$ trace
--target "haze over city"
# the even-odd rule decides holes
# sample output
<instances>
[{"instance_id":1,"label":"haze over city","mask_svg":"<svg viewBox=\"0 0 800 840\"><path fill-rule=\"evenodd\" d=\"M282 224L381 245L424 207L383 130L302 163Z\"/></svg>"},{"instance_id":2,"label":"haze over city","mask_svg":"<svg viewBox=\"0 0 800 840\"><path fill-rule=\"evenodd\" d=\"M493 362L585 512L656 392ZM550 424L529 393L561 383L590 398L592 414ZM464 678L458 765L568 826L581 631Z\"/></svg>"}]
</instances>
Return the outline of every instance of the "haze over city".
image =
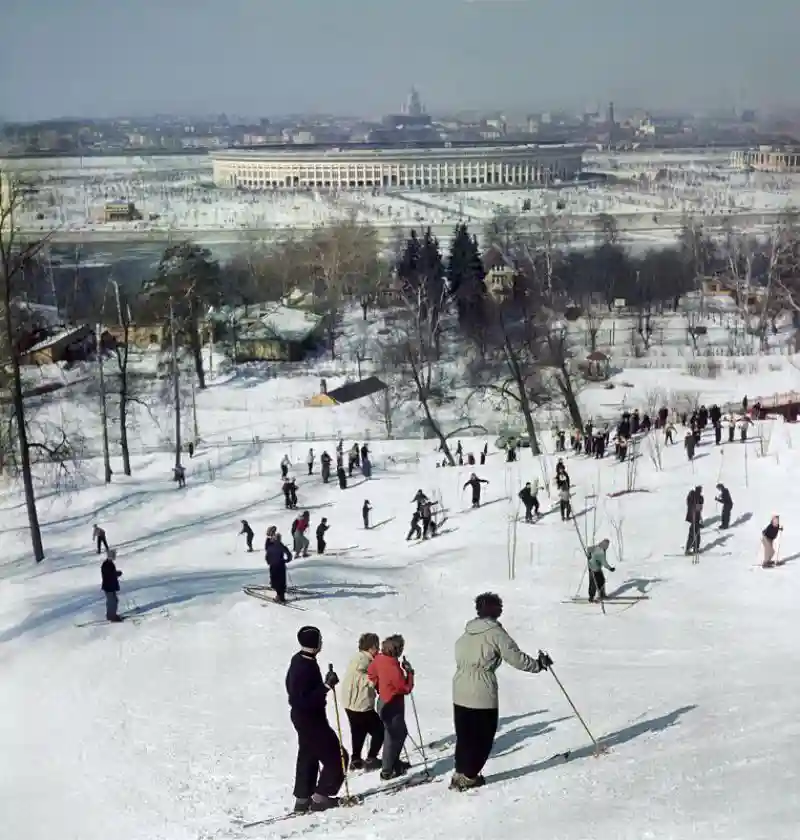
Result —
<instances>
[{"instance_id":1,"label":"haze over city","mask_svg":"<svg viewBox=\"0 0 800 840\"><path fill-rule=\"evenodd\" d=\"M178 113L272 114L306 112L373 115L389 112L413 82L423 89L431 112L491 108L524 110L561 107L580 108L613 100L623 105L656 109L794 106L800 62L795 40L800 28L800 5L794 0L704 0L575 2L488 0L380 0L235 0L205 5L185 0L110 3L99 0L5 0L3 12L4 47L0 56L0 115L13 120Z\"/></svg>"}]
</instances>

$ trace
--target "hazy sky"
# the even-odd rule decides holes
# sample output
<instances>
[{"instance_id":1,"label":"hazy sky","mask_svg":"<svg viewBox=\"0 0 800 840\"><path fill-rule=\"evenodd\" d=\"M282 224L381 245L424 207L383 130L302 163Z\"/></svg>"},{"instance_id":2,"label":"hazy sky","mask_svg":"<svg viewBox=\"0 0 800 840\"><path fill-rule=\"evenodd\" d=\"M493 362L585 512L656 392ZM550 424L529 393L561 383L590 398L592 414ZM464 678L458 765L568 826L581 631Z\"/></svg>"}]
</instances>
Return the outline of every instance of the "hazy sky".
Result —
<instances>
[{"instance_id":1,"label":"hazy sky","mask_svg":"<svg viewBox=\"0 0 800 840\"><path fill-rule=\"evenodd\" d=\"M60 116L106 116L163 112L265 115L299 111L324 111L375 116L397 109L414 83L431 111L465 108L542 109L561 103L574 108L609 101L654 107L797 104L800 99L800 0L205 0L0 0L0 115L14 120Z\"/></svg>"}]
</instances>

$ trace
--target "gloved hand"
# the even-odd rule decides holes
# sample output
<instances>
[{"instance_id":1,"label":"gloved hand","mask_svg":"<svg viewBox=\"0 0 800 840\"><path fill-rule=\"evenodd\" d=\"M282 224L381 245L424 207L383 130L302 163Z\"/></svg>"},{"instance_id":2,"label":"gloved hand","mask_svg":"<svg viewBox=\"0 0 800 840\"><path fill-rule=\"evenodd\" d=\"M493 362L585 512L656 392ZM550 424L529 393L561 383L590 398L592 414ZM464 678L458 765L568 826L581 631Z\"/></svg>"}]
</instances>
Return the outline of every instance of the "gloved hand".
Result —
<instances>
[{"instance_id":1,"label":"gloved hand","mask_svg":"<svg viewBox=\"0 0 800 840\"><path fill-rule=\"evenodd\" d=\"M402 662L402 666L407 673L412 674L415 672L410 662L403 656Z\"/></svg>"},{"instance_id":2,"label":"gloved hand","mask_svg":"<svg viewBox=\"0 0 800 840\"><path fill-rule=\"evenodd\" d=\"M548 670L553 663L551 657L546 653L540 650L538 654L537 660L540 670Z\"/></svg>"},{"instance_id":3,"label":"gloved hand","mask_svg":"<svg viewBox=\"0 0 800 840\"><path fill-rule=\"evenodd\" d=\"M332 689L339 683L339 678L331 666L328 671L325 677L324 681L327 688Z\"/></svg>"},{"instance_id":4,"label":"gloved hand","mask_svg":"<svg viewBox=\"0 0 800 840\"><path fill-rule=\"evenodd\" d=\"M611 572L615 572L616 571L615 567L609 567L609 568Z\"/></svg>"}]
</instances>

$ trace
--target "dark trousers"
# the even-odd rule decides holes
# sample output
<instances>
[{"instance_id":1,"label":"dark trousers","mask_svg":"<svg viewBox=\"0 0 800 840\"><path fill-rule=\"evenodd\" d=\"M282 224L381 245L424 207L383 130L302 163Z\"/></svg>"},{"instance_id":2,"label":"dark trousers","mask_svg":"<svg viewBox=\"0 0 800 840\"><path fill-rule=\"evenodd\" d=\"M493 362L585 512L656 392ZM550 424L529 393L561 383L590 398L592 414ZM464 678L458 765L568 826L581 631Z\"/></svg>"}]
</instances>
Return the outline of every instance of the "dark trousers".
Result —
<instances>
[{"instance_id":1,"label":"dark trousers","mask_svg":"<svg viewBox=\"0 0 800 840\"><path fill-rule=\"evenodd\" d=\"M718 446L721 442L722 431L721 426L715 424L714 428L715 438L715 442Z\"/></svg>"},{"instance_id":2,"label":"dark trousers","mask_svg":"<svg viewBox=\"0 0 800 840\"><path fill-rule=\"evenodd\" d=\"M733 443L734 439L735 429L734 425L731 424L728 429L728 441Z\"/></svg>"},{"instance_id":3,"label":"dark trousers","mask_svg":"<svg viewBox=\"0 0 800 840\"><path fill-rule=\"evenodd\" d=\"M730 526L730 519L732 510L732 506L723 506L721 513L721 528L726 529Z\"/></svg>"},{"instance_id":4,"label":"dark trousers","mask_svg":"<svg viewBox=\"0 0 800 840\"><path fill-rule=\"evenodd\" d=\"M480 506L480 495L473 494L472 499L472 508L476 508Z\"/></svg>"},{"instance_id":5,"label":"dark trousers","mask_svg":"<svg viewBox=\"0 0 800 840\"><path fill-rule=\"evenodd\" d=\"M700 525L699 521L689 522L689 527L687 537L685 551L687 554L691 553L695 554L699 552L700 544Z\"/></svg>"},{"instance_id":6,"label":"dark trousers","mask_svg":"<svg viewBox=\"0 0 800 840\"><path fill-rule=\"evenodd\" d=\"M286 585L286 567L282 564L270 566L270 587L274 590L279 601L285 601Z\"/></svg>"},{"instance_id":7,"label":"dark trousers","mask_svg":"<svg viewBox=\"0 0 800 840\"><path fill-rule=\"evenodd\" d=\"M324 716L318 720L310 719L292 710L291 719L298 736L298 748L294 792L295 797L299 799L308 799L315 793L325 796L335 796L344 781L343 765L343 751L345 766L349 760L342 748L336 735ZM321 773L318 767L322 764Z\"/></svg>"},{"instance_id":8,"label":"dark trousers","mask_svg":"<svg viewBox=\"0 0 800 840\"><path fill-rule=\"evenodd\" d=\"M406 540L411 540L413 536L418 539L422 536L422 531L418 524L412 524L407 535Z\"/></svg>"},{"instance_id":9,"label":"dark trousers","mask_svg":"<svg viewBox=\"0 0 800 840\"><path fill-rule=\"evenodd\" d=\"M326 542L324 538L320 537L317 537L317 554L324 554L326 546Z\"/></svg>"},{"instance_id":10,"label":"dark trousers","mask_svg":"<svg viewBox=\"0 0 800 840\"><path fill-rule=\"evenodd\" d=\"M286 478L288 474L288 466L284 464L281 464L281 475L282 479L286 479Z\"/></svg>"},{"instance_id":11,"label":"dark trousers","mask_svg":"<svg viewBox=\"0 0 800 840\"><path fill-rule=\"evenodd\" d=\"M559 503L560 512L562 520L565 520L569 518L571 514L571 502L562 500Z\"/></svg>"},{"instance_id":12,"label":"dark trousers","mask_svg":"<svg viewBox=\"0 0 800 840\"><path fill-rule=\"evenodd\" d=\"M480 774L491 752L498 724L499 716L498 709L475 709L454 705L454 719L456 740L455 753L455 771L473 780Z\"/></svg>"},{"instance_id":13,"label":"dark trousers","mask_svg":"<svg viewBox=\"0 0 800 840\"><path fill-rule=\"evenodd\" d=\"M368 734L370 738L370 747L367 755L367 759L376 759L384 742L384 726L377 712L373 709L366 711L360 712L347 709L346 712L350 726L352 742L352 758L359 761Z\"/></svg>"},{"instance_id":14,"label":"dark trousers","mask_svg":"<svg viewBox=\"0 0 800 840\"><path fill-rule=\"evenodd\" d=\"M533 520L533 516L532 512L533 508L533 502L524 502L525 510L525 521L529 522Z\"/></svg>"},{"instance_id":15,"label":"dark trousers","mask_svg":"<svg viewBox=\"0 0 800 840\"><path fill-rule=\"evenodd\" d=\"M322 477L323 483L327 484L329 482L330 474L330 468L323 465L321 473Z\"/></svg>"},{"instance_id":16,"label":"dark trousers","mask_svg":"<svg viewBox=\"0 0 800 840\"><path fill-rule=\"evenodd\" d=\"M108 551L108 544L105 535L96 537L96 542L97 554L101 554L101 549L105 549L105 551Z\"/></svg>"},{"instance_id":17,"label":"dark trousers","mask_svg":"<svg viewBox=\"0 0 800 840\"><path fill-rule=\"evenodd\" d=\"M106 618L109 620L113 620L117 618L118 614L118 596L117 592L111 592L105 591L106 603Z\"/></svg>"},{"instance_id":18,"label":"dark trousers","mask_svg":"<svg viewBox=\"0 0 800 840\"><path fill-rule=\"evenodd\" d=\"M379 715L384 727L384 746L382 760L382 771L389 774L398 763L408 733L405 720L404 696L399 695L386 704L379 700L377 705Z\"/></svg>"},{"instance_id":19,"label":"dark trousers","mask_svg":"<svg viewBox=\"0 0 800 840\"><path fill-rule=\"evenodd\" d=\"M436 535L436 526L432 519L423 518L422 521L423 530L422 531L422 536L425 540L429 535L434 536Z\"/></svg>"},{"instance_id":20,"label":"dark trousers","mask_svg":"<svg viewBox=\"0 0 800 840\"><path fill-rule=\"evenodd\" d=\"M313 462L309 463L308 464L308 474L310 477L313 473Z\"/></svg>"},{"instance_id":21,"label":"dark trousers","mask_svg":"<svg viewBox=\"0 0 800 840\"><path fill-rule=\"evenodd\" d=\"M254 533L250 532L246 534L246 538L247 550L252 553L253 550L253 545Z\"/></svg>"},{"instance_id":22,"label":"dark trousers","mask_svg":"<svg viewBox=\"0 0 800 840\"><path fill-rule=\"evenodd\" d=\"M601 599L606 597L605 588L606 583L604 573L601 571L595 571L589 570L589 599L593 600L599 591Z\"/></svg>"},{"instance_id":23,"label":"dark trousers","mask_svg":"<svg viewBox=\"0 0 800 840\"><path fill-rule=\"evenodd\" d=\"M370 513L366 512L362 514L362 516L364 527L365 529L369 529L369 514Z\"/></svg>"}]
</instances>

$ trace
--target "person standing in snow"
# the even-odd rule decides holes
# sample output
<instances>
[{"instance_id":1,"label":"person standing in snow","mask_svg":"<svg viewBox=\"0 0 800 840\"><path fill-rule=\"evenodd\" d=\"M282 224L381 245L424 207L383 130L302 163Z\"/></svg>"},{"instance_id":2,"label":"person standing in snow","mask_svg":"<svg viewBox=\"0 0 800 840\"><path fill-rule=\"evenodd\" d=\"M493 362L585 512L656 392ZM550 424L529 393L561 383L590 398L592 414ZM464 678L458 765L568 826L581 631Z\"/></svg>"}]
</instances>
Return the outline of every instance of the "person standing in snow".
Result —
<instances>
[{"instance_id":1,"label":"person standing in snow","mask_svg":"<svg viewBox=\"0 0 800 840\"><path fill-rule=\"evenodd\" d=\"M491 752L499 720L499 696L496 672L503 661L522 672L537 673L548 669L552 663L551 657L541 653L537 658L523 653L499 621L503 610L502 599L494 593L485 592L475 598L476 617L467 622L464 633L455 643L456 670L453 679L453 704L456 741L455 752L455 770L450 787L456 790L465 790L483 785L485 781L481 772Z\"/></svg>"},{"instance_id":2,"label":"person standing in snow","mask_svg":"<svg viewBox=\"0 0 800 840\"><path fill-rule=\"evenodd\" d=\"M427 495L420 489L419 489L412 500L412 503L416 504L417 510L419 510L424 502L428 501Z\"/></svg>"},{"instance_id":3,"label":"person standing in snow","mask_svg":"<svg viewBox=\"0 0 800 840\"><path fill-rule=\"evenodd\" d=\"M525 508L525 522L533 522L533 511L535 510L537 517L539 513L539 504L537 496L538 492L538 482L535 490L532 486L531 482L527 482L518 495Z\"/></svg>"},{"instance_id":4,"label":"person standing in snow","mask_svg":"<svg viewBox=\"0 0 800 840\"><path fill-rule=\"evenodd\" d=\"M294 555L296 560L302 554L303 557L309 557L309 540L305 533L309 526L310 522L310 515L309 511L304 511L301 515L294 520L291 529L293 540Z\"/></svg>"},{"instance_id":5,"label":"person standing in snow","mask_svg":"<svg viewBox=\"0 0 800 840\"><path fill-rule=\"evenodd\" d=\"M370 528L369 520L370 516L369 515L372 508L370 504L369 500L365 500L362 509L362 518L365 530Z\"/></svg>"},{"instance_id":6,"label":"person standing in snow","mask_svg":"<svg viewBox=\"0 0 800 840\"><path fill-rule=\"evenodd\" d=\"M185 473L185 469L182 465L178 465L173 468L173 480L176 482L178 489L182 489L186 487Z\"/></svg>"},{"instance_id":7,"label":"person standing in snow","mask_svg":"<svg viewBox=\"0 0 800 840\"><path fill-rule=\"evenodd\" d=\"M433 507L435 503L427 499L420 505L419 513L422 523L422 539L425 540L430 536L435 538L437 530L433 517Z\"/></svg>"},{"instance_id":8,"label":"person standing in snow","mask_svg":"<svg viewBox=\"0 0 800 840\"><path fill-rule=\"evenodd\" d=\"M368 480L371 479L372 467L372 463L367 452L367 454L362 455L361 462L361 471L364 478Z\"/></svg>"},{"instance_id":9,"label":"person standing in snow","mask_svg":"<svg viewBox=\"0 0 800 840\"><path fill-rule=\"evenodd\" d=\"M313 448L310 448L307 457L306 461L308 468L308 474L310 477L313 473L313 468L315 460L315 457Z\"/></svg>"},{"instance_id":10,"label":"person standing in snow","mask_svg":"<svg viewBox=\"0 0 800 840\"><path fill-rule=\"evenodd\" d=\"M704 498L702 494L702 487L698 485L687 494L686 503L687 510L685 520L689 525L685 549L686 555L698 554L700 547L700 533L702 525L702 513L704 502Z\"/></svg>"},{"instance_id":11,"label":"person standing in snow","mask_svg":"<svg viewBox=\"0 0 800 840\"><path fill-rule=\"evenodd\" d=\"M399 759L408 733L405 721L405 696L414 689L414 670L405 658L399 662L404 650L405 642L401 635L393 635L386 638L381 645L381 651L375 657L367 669L367 675L378 693L377 711L384 727L384 738L382 762L381 779L387 781L402 775L408 771L410 764Z\"/></svg>"},{"instance_id":12,"label":"person standing in snow","mask_svg":"<svg viewBox=\"0 0 800 840\"><path fill-rule=\"evenodd\" d=\"M347 489L347 475L341 463L337 468L337 476L339 484L341 490Z\"/></svg>"},{"instance_id":13,"label":"person standing in snow","mask_svg":"<svg viewBox=\"0 0 800 840\"><path fill-rule=\"evenodd\" d=\"M337 794L344 780L344 770L347 766L349 757L327 719L326 706L328 692L334 690L339 681L335 672L330 670L323 679L317 658L322 646L322 637L318 627L304 626L298 631L297 639L302 649L292 657L285 682L290 708L290 717L298 737L298 747L294 790L295 812L322 811L338 805Z\"/></svg>"},{"instance_id":14,"label":"person standing in snow","mask_svg":"<svg viewBox=\"0 0 800 840\"><path fill-rule=\"evenodd\" d=\"M286 602L287 574L287 565L292 559L292 554L282 542L281 534L275 531L272 535L268 535L265 547L265 559L269 568L270 586L276 594L275 601L282 604Z\"/></svg>"},{"instance_id":15,"label":"person standing in snow","mask_svg":"<svg viewBox=\"0 0 800 840\"><path fill-rule=\"evenodd\" d=\"M569 520L572 514L570 488L566 483L562 483L558 489L559 507L562 522Z\"/></svg>"},{"instance_id":16,"label":"person standing in snow","mask_svg":"<svg viewBox=\"0 0 800 840\"><path fill-rule=\"evenodd\" d=\"M409 531L406 538L406 541L411 541L412 536L416 539L420 539L422 535L422 531L420 527L421 513L420 508L416 508L411 519Z\"/></svg>"},{"instance_id":17,"label":"person standing in snow","mask_svg":"<svg viewBox=\"0 0 800 840\"><path fill-rule=\"evenodd\" d=\"M778 515L774 515L771 519L770 523L762 532L762 543L764 551L764 555L762 563L762 568L768 568L777 565L773 559L775 552L775 541L783 528L780 524L780 520Z\"/></svg>"},{"instance_id":18,"label":"person standing in snow","mask_svg":"<svg viewBox=\"0 0 800 840\"><path fill-rule=\"evenodd\" d=\"M321 555L324 554L326 547L326 542L325 535L329 528L326 517L322 517L321 521L316 530L317 550L317 554Z\"/></svg>"},{"instance_id":19,"label":"person standing in snow","mask_svg":"<svg viewBox=\"0 0 800 840\"><path fill-rule=\"evenodd\" d=\"M376 695L375 687L367 675L368 669L379 650L379 637L373 633L365 633L359 638L358 652L349 664L342 683L342 700L350 726L352 743L352 755L350 765L351 770L375 770L381 767L380 754L384 739L384 729L382 721L375 709ZM368 734L370 738L370 745L366 760L362 759L361 754Z\"/></svg>"},{"instance_id":20,"label":"person standing in snow","mask_svg":"<svg viewBox=\"0 0 800 840\"><path fill-rule=\"evenodd\" d=\"M332 460L328 452L324 450L320 458L321 464L321 475L323 483L327 484L329 482Z\"/></svg>"},{"instance_id":21,"label":"person standing in snow","mask_svg":"<svg viewBox=\"0 0 800 840\"><path fill-rule=\"evenodd\" d=\"M589 589L588 598L589 602L593 602L597 594L600 600L605 600L607 596L605 588L606 584L604 569L614 572L616 568L609 565L607 558L607 553L610 543L608 539L603 539L600 543L587 549L587 565L589 576Z\"/></svg>"},{"instance_id":22,"label":"person standing in snow","mask_svg":"<svg viewBox=\"0 0 800 840\"><path fill-rule=\"evenodd\" d=\"M112 549L108 549L106 558L101 565L101 588L105 594L106 602L106 619L111 622L117 623L124 620L118 613L118 593L120 589L119 578L124 574L115 567L116 550Z\"/></svg>"},{"instance_id":23,"label":"person standing in snow","mask_svg":"<svg viewBox=\"0 0 800 840\"><path fill-rule=\"evenodd\" d=\"M687 429L684 440L684 445L688 460L693 460L696 444L696 439L691 429Z\"/></svg>"},{"instance_id":24,"label":"person standing in snow","mask_svg":"<svg viewBox=\"0 0 800 840\"><path fill-rule=\"evenodd\" d=\"M288 455L284 455L280 463L281 475L281 479L286 480L287 479L291 463Z\"/></svg>"},{"instance_id":25,"label":"person standing in snow","mask_svg":"<svg viewBox=\"0 0 800 840\"><path fill-rule=\"evenodd\" d=\"M480 506L481 488L481 484L489 484L488 480L478 478L476 474L472 473L469 480L464 485L462 489L466 489L467 487L471 487L472 495L472 500L471 502L472 508L477 508Z\"/></svg>"},{"instance_id":26,"label":"person standing in snow","mask_svg":"<svg viewBox=\"0 0 800 840\"><path fill-rule=\"evenodd\" d=\"M96 545L96 551L98 555L101 554L101 550L108 552L109 548L105 530L94 523L92 534L92 538Z\"/></svg>"},{"instance_id":27,"label":"person standing in snow","mask_svg":"<svg viewBox=\"0 0 800 840\"><path fill-rule=\"evenodd\" d=\"M282 485L282 491L284 495L286 509L292 509L293 505L293 490L294 482L288 476L284 478Z\"/></svg>"},{"instance_id":28,"label":"person standing in snow","mask_svg":"<svg viewBox=\"0 0 800 840\"><path fill-rule=\"evenodd\" d=\"M725 529L730 528L730 518L733 507L733 503L731 495L729 491L723 484L720 483L715 486L719 494L715 500L722 505L720 529Z\"/></svg>"},{"instance_id":29,"label":"person standing in snow","mask_svg":"<svg viewBox=\"0 0 800 840\"><path fill-rule=\"evenodd\" d=\"M253 552L253 545L254 533L247 520L243 519L241 522L242 528L238 535L246 535L247 552Z\"/></svg>"}]
</instances>

